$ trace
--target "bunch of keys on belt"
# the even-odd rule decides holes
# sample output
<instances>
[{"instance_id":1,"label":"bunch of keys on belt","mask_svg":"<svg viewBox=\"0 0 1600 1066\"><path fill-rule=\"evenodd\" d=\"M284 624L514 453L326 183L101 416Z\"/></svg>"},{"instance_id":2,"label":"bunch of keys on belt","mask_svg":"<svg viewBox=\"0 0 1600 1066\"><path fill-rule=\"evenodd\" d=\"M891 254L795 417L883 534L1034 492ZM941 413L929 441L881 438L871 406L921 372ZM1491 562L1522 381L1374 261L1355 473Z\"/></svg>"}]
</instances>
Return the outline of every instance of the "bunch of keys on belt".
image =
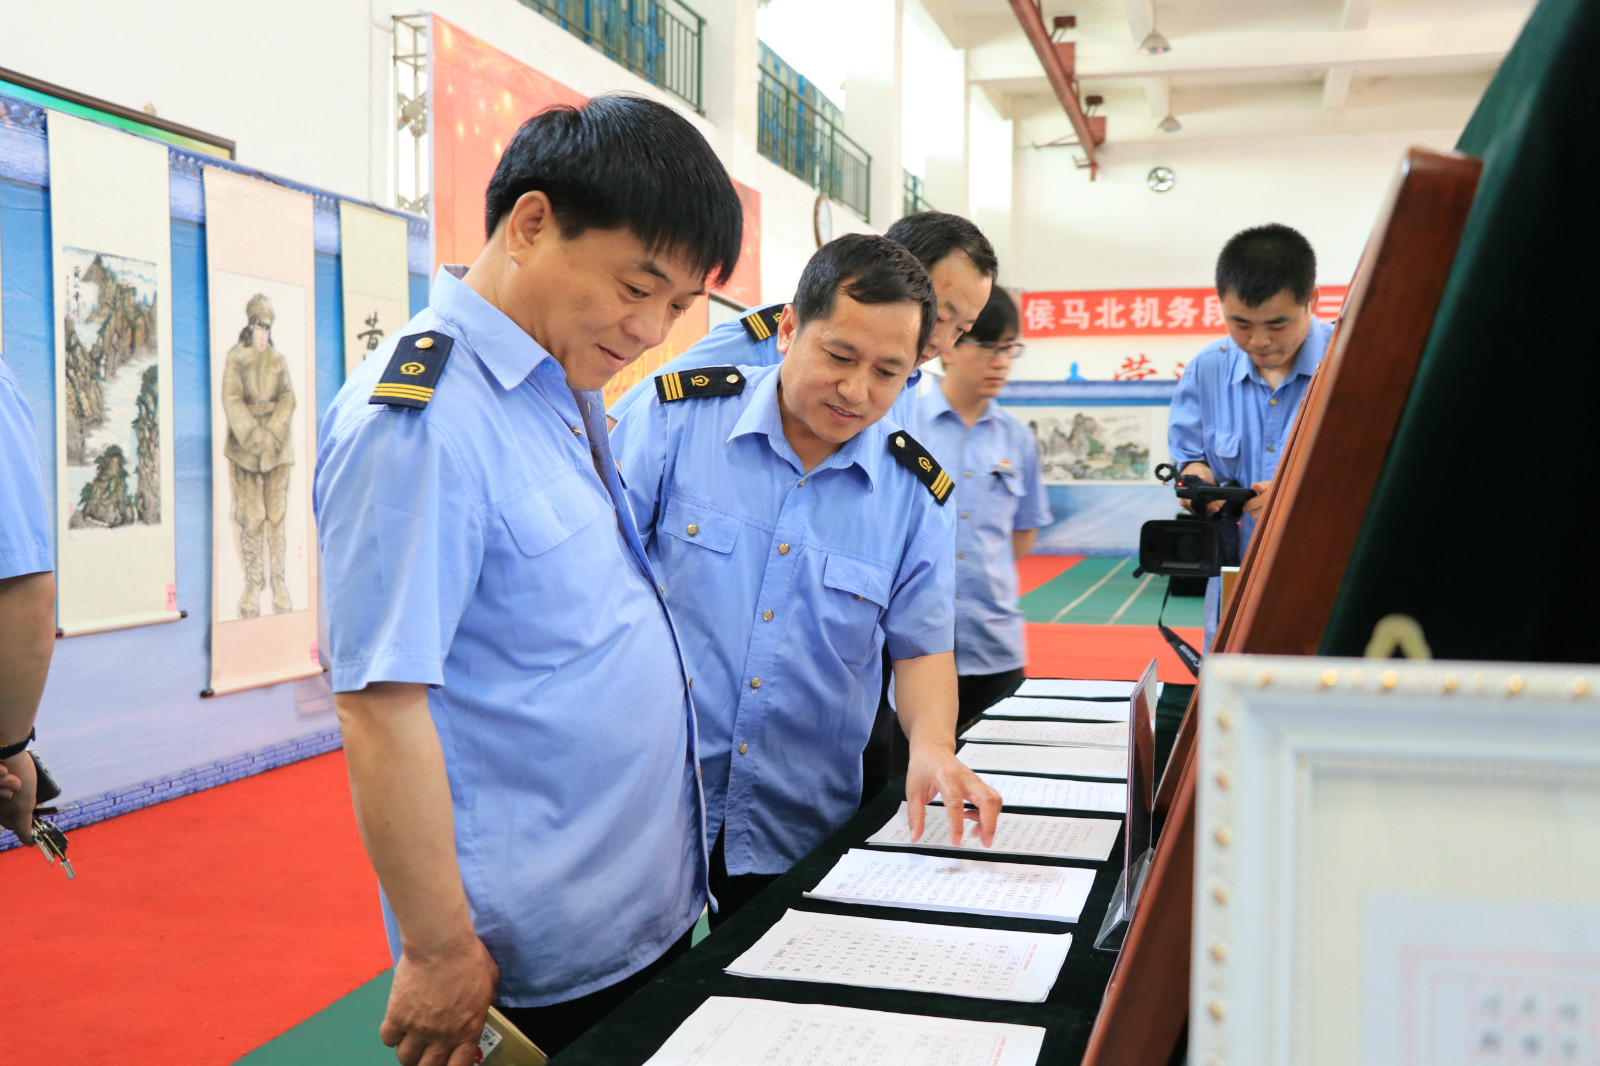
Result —
<instances>
[{"instance_id":1,"label":"bunch of keys on belt","mask_svg":"<svg viewBox=\"0 0 1600 1066\"><path fill-rule=\"evenodd\" d=\"M65 834L48 816L56 813L56 808L36 806L33 814L32 827L34 842L52 866L59 861L69 880L75 879L75 873L70 861L66 857L68 842ZM28 754L34 762L37 777L36 804L43 804L60 796L62 788L36 753L30 750Z\"/></svg>"}]
</instances>

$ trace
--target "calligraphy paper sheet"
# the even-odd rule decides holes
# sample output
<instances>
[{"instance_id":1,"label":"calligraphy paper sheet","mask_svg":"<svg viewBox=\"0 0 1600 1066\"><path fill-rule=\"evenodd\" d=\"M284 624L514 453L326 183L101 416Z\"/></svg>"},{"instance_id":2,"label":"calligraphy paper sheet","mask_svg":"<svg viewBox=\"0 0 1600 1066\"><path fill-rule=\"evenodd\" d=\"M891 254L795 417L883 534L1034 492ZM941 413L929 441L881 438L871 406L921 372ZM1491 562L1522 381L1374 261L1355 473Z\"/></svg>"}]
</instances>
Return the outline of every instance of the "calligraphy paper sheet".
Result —
<instances>
[{"instance_id":1,"label":"calligraphy paper sheet","mask_svg":"<svg viewBox=\"0 0 1600 1066\"><path fill-rule=\"evenodd\" d=\"M1129 700L1097 701L1022 697L1014 696L1003 700L984 711L985 716L1109 721L1127 721L1129 717Z\"/></svg>"},{"instance_id":2,"label":"calligraphy paper sheet","mask_svg":"<svg viewBox=\"0 0 1600 1066\"><path fill-rule=\"evenodd\" d=\"M818 1004L793 1004L745 998L709 997L643 1066L1035 1066L1046 1030L1038 1027L907 1015Z\"/></svg>"},{"instance_id":3,"label":"calligraphy paper sheet","mask_svg":"<svg viewBox=\"0 0 1600 1066\"><path fill-rule=\"evenodd\" d=\"M1128 740L1128 725L1124 722L1108 723L1048 722L1014 720L1006 721L981 720L963 734L963 739L969 741L1060 746L1077 746L1124 747Z\"/></svg>"},{"instance_id":4,"label":"calligraphy paper sheet","mask_svg":"<svg viewBox=\"0 0 1600 1066\"><path fill-rule=\"evenodd\" d=\"M754 945L727 968L728 973L740 976L819 982L1036 1003L1044 1002L1060 971L1072 941L1072 935L1024 933L804 912L791 910Z\"/></svg>"},{"instance_id":5,"label":"calligraphy paper sheet","mask_svg":"<svg viewBox=\"0 0 1600 1066\"><path fill-rule=\"evenodd\" d=\"M807 896L847 903L1036 919L1076 923L1096 875L1092 869L995 862L903 852L879 852L851 849Z\"/></svg>"},{"instance_id":6,"label":"calligraphy paper sheet","mask_svg":"<svg viewBox=\"0 0 1600 1066\"><path fill-rule=\"evenodd\" d=\"M1127 751L1102 748L1041 747L1005 744L982 743L964 745L957 753L957 759L972 769L1030 774L1062 775L1127 780Z\"/></svg>"},{"instance_id":7,"label":"calligraphy paper sheet","mask_svg":"<svg viewBox=\"0 0 1600 1066\"><path fill-rule=\"evenodd\" d=\"M978 773L978 777L999 793L1006 808L1022 807L1098 811L1122 813L1126 808L1127 785L1121 784L1061 780L988 773Z\"/></svg>"},{"instance_id":8,"label":"calligraphy paper sheet","mask_svg":"<svg viewBox=\"0 0 1600 1066\"><path fill-rule=\"evenodd\" d=\"M1075 680L1068 679L1026 679L1014 695L1022 697L1043 697L1085 700L1108 699L1120 699L1125 700L1131 696L1136 681ZM1153 697L1158 700L1164 683L1156 683Z\"/></svg>"},{"instance_id":9,"label":"calligraphy paper sheet","mask_svg":"<svg viewBox=\"0 0 1600 1066\"><path fill-rule=\"evenodd\" d=\"M913 843L907 805L903 801L896 815L866 842L882 846L911 846L941 850L975 851L983 853L1103 861L1109 857L1121 823L1121 819L1084 819L1055 816L1002 813L998 816L992 847L981 844L979 822L975 819L966 819L963 840L959 847L950 843L949 821L944 807L926 807L923 837Z\"/></svg>"}]
</instances>

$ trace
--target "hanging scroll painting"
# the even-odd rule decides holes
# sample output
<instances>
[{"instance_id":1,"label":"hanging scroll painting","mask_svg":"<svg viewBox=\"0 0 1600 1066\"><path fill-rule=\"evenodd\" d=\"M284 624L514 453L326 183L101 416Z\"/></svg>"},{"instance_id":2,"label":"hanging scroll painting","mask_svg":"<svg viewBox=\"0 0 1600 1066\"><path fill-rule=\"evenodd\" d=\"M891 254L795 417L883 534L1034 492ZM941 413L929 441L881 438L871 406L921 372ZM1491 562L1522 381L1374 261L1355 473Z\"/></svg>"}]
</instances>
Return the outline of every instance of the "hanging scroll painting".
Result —
<instances>
[{"instance_id":1,"label":"hanging scroll painting","mask_svg":"<svg viewBox=\"0 0 1600 1066\"><path fill-rule=\"evenodd\" d=\"M158 144L52 111L48 118L56 362L56 432L58 549L58 625L66 636L178 619L173 491L170 212L167 149Z\"/></svg>"},{"instance_id":2,"label":"hanging scroll painting","mask_svg":"<svg viewBox=\"0 0 1600 1066\"><path fill-rule=\"evenodd\" d=\"M204 173L211 357L213 513L212 691L217 695L320 673L317 645L316 541L311 506L311 476L315 453L315 272L312 197L210 166Z\"/></svg>"},{"instance_id":3,"label":"hanging scroll painting","mask_svg":"<svg viewBox=\"0 0 1600 1066\"><path fill-rule=\"evenodd\" d=\"M391 334L408 322L409 287L406 220L398 216L340 201L340 250L344 337L344 364L347 377Z\"/></svg>"}]
</instances>

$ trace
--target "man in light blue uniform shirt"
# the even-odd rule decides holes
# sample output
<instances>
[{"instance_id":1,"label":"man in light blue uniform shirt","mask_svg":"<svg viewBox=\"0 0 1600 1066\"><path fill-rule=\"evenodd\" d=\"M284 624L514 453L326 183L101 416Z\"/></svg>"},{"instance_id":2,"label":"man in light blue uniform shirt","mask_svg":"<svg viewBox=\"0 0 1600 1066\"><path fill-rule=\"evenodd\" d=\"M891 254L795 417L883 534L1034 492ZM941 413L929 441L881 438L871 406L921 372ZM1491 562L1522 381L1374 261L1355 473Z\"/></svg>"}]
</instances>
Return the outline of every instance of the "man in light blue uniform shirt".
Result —
<instances>
[{"instance_id":1,"label":"man in light blue uniform shirt","mask_svg":"<svg viewBox=\"0 0 1600 1066\"><path fill-rule=\"evenodd\" d=\"M1232 481L1255 489L1259 495L1247 502L1238 525L1238 557L1224 564L1239 565L1269 496L1281 453L1313 374L1324 355L1333 327L1314 318L1316 257L1307 239L1286 225L1272 224L1242 231L1228 241L1218 258L1215 281L1230 335L1200 352L1185 368L1172 402L1168 435L1172 462L1180 474L1194 473L1213 485ZM1207 585L1203 650L1209 650L1220 620L1220 579L1212 578ZM1209 510L1215 515L1222 504L1212 503Z\"/></svg>"},{"instance_id":2,"label":"man in light blue uniform shirt","mask_svg":"<svg viewBox=\"0 0 1600 1066\"><path fill-rule=\"evenodd\" d=\"M901 246L883 237L855 234L826 244L809 262L778 329L779 367L702 369L655 378L657 395L627 411L612 433L635 514L684 642L699 712L712 867L719 922L845 822L859 807L862 751L874 721L885 641L894 666L912 758L907 787L911 826L921 831L924 803L940 794L954 811L970 798L981 808L984 840L989 841L1000 798L955 758L954 585L950 481L907 431L880 422L913 367L933 321L933 289L923 268Z\"/></svg>"},{"instance_id":3,"label":"man in light blue uniform shirt","mask_svg":"<svg viewBox=\"0 0 1600 1066\"><path fill-rule=\"evenodd\" d=\"M938 301L937 321L917 364L947 354L957 339L970 329L986 301L998 269L995 254L987 238L967 219L947 213L926 211L899 218L885 235L908 249L931 275ZM775 340L784 304L778 304L749 313L736 322L721 323L681 355L662 365L655 373L659 375L708 365L772 366L782 359ZM904 393L896 398L888 417L892 424L910 426L922 372L916 368L907 379ZM645 378L612 403L608 413L613 422L634 405L654 394L653 379Z\"/></svg>"},{"instance_id":4,"label":"man in light blue uniform shirt","mask_svg":"<svg viewBox=\"0 0 1600 1066\"><path fill-rule=\"evenodd\" d=\"M359 368L333 402L322 427L315 486L333 673L358 822L381 884L396 975L380 1035L404 1063L471 1055L491 1001L549 1053L557 1052L683 949L707 898L704 814L689 686L664 601L631 518L608 442L599 390L612 375L659 341L716 272L724 277L737 260L742 222L739 202L708 144L676 111L636 97L597 97L580 109L554 108L527 121L504 153L487 191L488 244L470 270L449 266L438 272L427 309Z\"/></svg>"},{"instance_id":5,"label":"man in light blue uniform shirt","mask_svg":"<svg viewBox=\"0 0 1600 1066\"><path fill-rule=\"evenodd\" d=\"M43 497L40 460L31 411L8 364L0 357L0 826L17 833L24 843L32 843L31 823L37 785L34 763L26 752L55 644L55 610L54 557L50 528L52 514Z\"/></svg>"},{"instance_id":6,"label":"man in light blue uniform shirt","mask_svg":"<svg viewBox=\"0 0 1600 1066\"><path fill-rule=\"evenodd\" d=\"M1039 530L1052 518L1041 473L1035 433L996 403L1016 358L1022 354L1017 307L1005 290L997 286L974 326L941 361L945 372L918 402L915 431L954 481L952 505L957 508L956 549L956 663L959 681L961 727L1020 686L1026 659L1023 614L1019 606L1017 560L1029 553Z\"/></svg>"}]
</instances>

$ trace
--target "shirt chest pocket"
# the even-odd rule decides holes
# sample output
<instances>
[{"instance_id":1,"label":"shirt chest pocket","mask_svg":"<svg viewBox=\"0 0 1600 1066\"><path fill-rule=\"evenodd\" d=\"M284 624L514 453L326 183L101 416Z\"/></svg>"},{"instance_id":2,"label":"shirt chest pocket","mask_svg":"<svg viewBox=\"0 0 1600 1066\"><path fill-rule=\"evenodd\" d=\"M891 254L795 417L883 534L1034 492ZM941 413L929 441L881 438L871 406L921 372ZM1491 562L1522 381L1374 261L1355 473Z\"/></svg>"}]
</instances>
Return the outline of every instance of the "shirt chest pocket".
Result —
<instances>
[{"instance_id":1,"label":"shirt chest pocket","mask_svg":"<svg viewBox=\"0 0 1600 1066\"><path fill-rule=\"evenodd\" d=\"M1231 460L1236 459L1240 452L1240 434L1236 432L1228 432L1212 430L1208 430L1206 434L1206 450L1208 454L1222 459Z\"/></svg>"},{"instance_id":2,"label":"shirt chest pocket","mask_svg":"<svg viewBox=\"0 0 1600 1066\"><path fill-rule=\"evenodd\" d=\"M603 508L594 489L577 470L570 470L556 476L525 495L502 507L502 518L519 553L526 558L540 557L556 548L595 520Z\"/></svg>"},{"instance_id":3,"label":"shirt chest pocket","mask_svg":"<svg viewBox=\"0 0 1600 1066\"><path fill-rule=\"evenodd\" d=\"M1026 492L1020 475L1014 472L1007 475L1003 475L996 473L991 475L992 479L999 484L993 487L995 492L1014 498L1021 498Z\"/></svg>"},{"instance_id":4,"label":"shirt chest pocket","mask_svg":"<svg viewBox=\"0 0 1600 1066\"><path fill-rule=\"evenodd\" d=\"M656 528L658 534L673 538L677 541L723 555L731 553L737 541L740 523L736 518L672 495L668 500Z\"/></svg>"},{"instance_id":5,"label":"shirt chest pocket","mask_svg":"<svg viewBox=\"0 0 1600 1066\"><path fill-rule=\"evenodd\" d=\"M842 660L851 665L864 665L878 652L877 630L880 618L889 601L892 575L889 570L860 560L838 555L829 555L824 567L822 597L819 615L825 637Z\"/></svg>"}]
</instances>

